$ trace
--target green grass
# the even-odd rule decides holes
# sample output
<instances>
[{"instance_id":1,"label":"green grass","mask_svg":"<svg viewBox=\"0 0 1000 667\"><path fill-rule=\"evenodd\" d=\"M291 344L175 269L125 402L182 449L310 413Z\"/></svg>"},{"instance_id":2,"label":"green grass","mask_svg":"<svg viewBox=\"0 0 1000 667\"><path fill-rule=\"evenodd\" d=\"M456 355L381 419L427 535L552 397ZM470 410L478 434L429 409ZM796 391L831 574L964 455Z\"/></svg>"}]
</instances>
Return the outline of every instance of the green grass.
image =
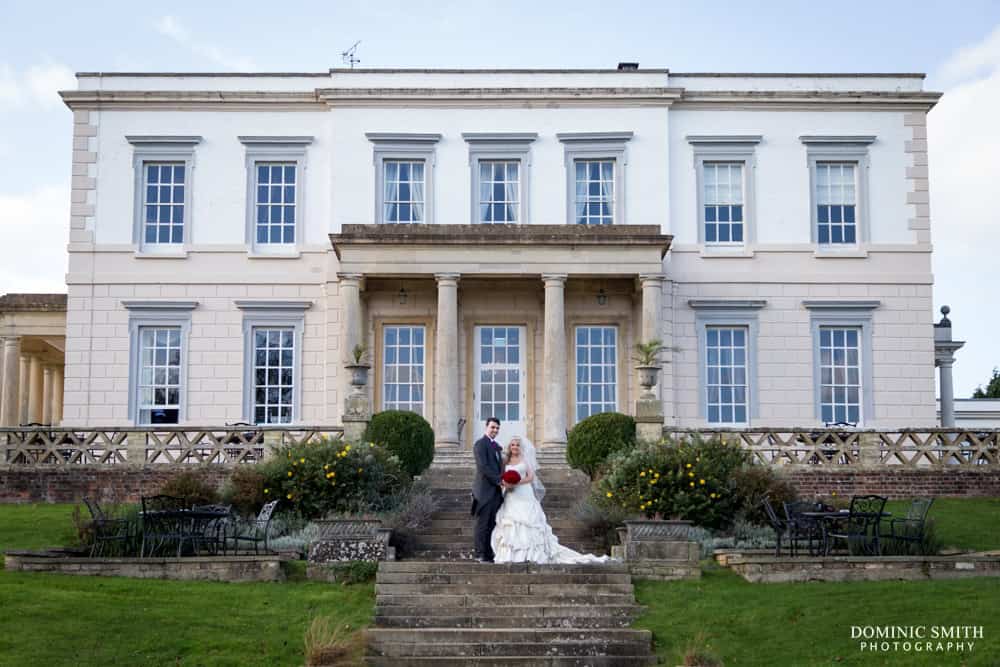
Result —
<instances>
[{"instance_id":1,"label":"green grass","mask_svg":"<svg viewBox=\"0 0 1000 667\"><path fill-rule=\"evenodd\" d=\"M238 584L144 580L4 572L0 572L0 665L198 665L303 665L303 638L313 616L331 616L339 623L360 627L370 624L375 595L371 584L344 586L306 582L294 571L292 583ZM72 532L70 521L73 505L0 505L0 550L29 549L63 544Z\"/></svg>"},{"instance_id":2,"label":"green grass","mask_svg":"<svg viewBox=\"0 0 1000 667\"><path fill-rule=\"evenodd\" d=\"M1000 498L943 498L935 500L929 512L928 516L934 520L936 534L945 547L976 551L993 550L1000 550ZM890 501L885 508L896 517L904 517L910 501Z\"/></svg>"},{"instance_id":3,"label":"green grass","mask_svg":"<svg viewBox=\"0 0 1000 667\"><path fill-rule=\"evenodd\" d=\"M1000 663L1000 577L950 581L751 584L730 571L708 566L698 582L639 582L636 587L637 600L649 609L634 626L653 631L657 654L665 665L682 665L684 652L700 638L727 667L750 665L788 665L799 667L835 665L994 666ZM984 640L977 640L972 653L861 653L858 639L851 639L851 625L983 625Z\"/></svg>"}]
</instances>

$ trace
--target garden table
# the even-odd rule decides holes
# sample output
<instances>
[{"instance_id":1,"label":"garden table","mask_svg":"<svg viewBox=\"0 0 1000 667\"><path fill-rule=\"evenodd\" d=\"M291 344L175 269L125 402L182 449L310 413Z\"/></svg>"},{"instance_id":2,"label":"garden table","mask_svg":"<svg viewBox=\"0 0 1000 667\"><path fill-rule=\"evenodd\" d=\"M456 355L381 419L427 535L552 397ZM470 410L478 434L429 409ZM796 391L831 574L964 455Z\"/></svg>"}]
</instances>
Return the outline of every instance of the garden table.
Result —
<instances>
[{"instance_id":1,"label":"garden table","mask_svg":"<svg viewBox=\"0 0 1000 667\"><path fill-rule=\"evenodd\" d=\"M842 510L824 511L811 511L801 512L801 515L816 521L820 527L821 533L822 555L829 555L832 546L828 534L831 527L835 526L838 522L845 521L852 516L849 509L840 509ZM877 516L880 524L882 519L892 516L891 512L883 511L879 513L865 512L855 512L853 516L858 517L866 517L873 518ZM878 524L876 524L876 531L878 531Z\"/></svg>"},{"instance_id":2,"label":"garden table","mask_svg":"<svg viewBox=\"0 0 1000 667\"><path fill-rule=\"evenodd\" d=\"M191 553L195 553L199 544L207 544L213 553L221 544L218 531L213 541L210 537L212 530L229 517L229 510L200 509L177 509L140 512L139 518L142 523L142 535L154 541L148 552L152 554L166 544L177 541L177 557L182 556L185 542L191 544ZM144 546L140 556L146 555Z\"/></svg>"}]
</instances>

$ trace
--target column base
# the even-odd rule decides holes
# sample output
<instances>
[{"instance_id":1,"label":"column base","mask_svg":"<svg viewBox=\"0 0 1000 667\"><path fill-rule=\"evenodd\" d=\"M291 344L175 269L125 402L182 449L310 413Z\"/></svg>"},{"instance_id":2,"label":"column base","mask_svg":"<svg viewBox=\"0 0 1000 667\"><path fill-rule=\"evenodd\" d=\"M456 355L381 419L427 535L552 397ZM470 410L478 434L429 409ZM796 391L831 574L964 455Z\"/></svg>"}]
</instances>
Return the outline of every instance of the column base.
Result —
<instances>
[{"instance_id":1,"label":"column base","mask_svg":"<svg viewBox=\"0 0 1000 667\"><path fill-rule=\"evenodd\" d=\"M662 405L658 399L652 400L640 400L636 402L635 415L637 439L641 441L659 441L663 435L664 417L662 413Z\"/></svg>"}]
</instances>

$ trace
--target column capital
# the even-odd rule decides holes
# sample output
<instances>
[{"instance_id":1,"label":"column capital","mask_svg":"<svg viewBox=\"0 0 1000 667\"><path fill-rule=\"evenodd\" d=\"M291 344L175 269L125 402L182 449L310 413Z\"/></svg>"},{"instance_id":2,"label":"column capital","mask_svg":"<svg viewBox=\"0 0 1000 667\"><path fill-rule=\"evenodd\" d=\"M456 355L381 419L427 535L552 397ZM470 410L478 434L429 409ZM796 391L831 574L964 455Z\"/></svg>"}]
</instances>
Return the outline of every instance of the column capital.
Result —
<instances>
[{"instance_id":1,"label":"column capital","mask_svg":"<svg viewBox=\"0 0 1000 667\"><path fill-rule=\"evenodd\" d=\"M5 345L12 347L19 345L21 340L22 336L18 335L9 335L3 337L4 346Z\"/></svg>"},{"instance_id":2,"label":"column capital","mask_svg":"<svg viewBox=\"0 0 1000 667\"><path fill-rule=\"evenodd\" d=\"M437 282L438 286L453 285L457 285L460 279L461 275L460 273L435 273L434 276Z\"/></svg>"},{"instance_id":3,"label":"column capital","mask_svg":"<svg viewBox=\"0 0 1000 667\"><path fill-rule=\"evenodd\" d=\"M640 274L638 277L640 282L644 287L648 284L655 283L662 283L666 278L665 274L661 273L650 273L648 274Z\"/></svg>"},{"instance_id":4,"label":"column capital","mask_svg":"<svg viewBox=\"0 0 1000 667\"><path fill-rule=\"evenodd\" d=\"M338 271L337 275L339 282L353 282L360 283L364 278L364 274L358 273L339 273Z\"/></svg>"},{"instance_id":5,"label":"column capital","mask_svg":"<svg viewBox=\"0 0 1000 667\"><path fill-rule=\"evenodd\" d=\"M567 274L547 273L542 273L541 277L546 287L551 286L564 286L568 276Z\"/></svg>"}]
</instances>

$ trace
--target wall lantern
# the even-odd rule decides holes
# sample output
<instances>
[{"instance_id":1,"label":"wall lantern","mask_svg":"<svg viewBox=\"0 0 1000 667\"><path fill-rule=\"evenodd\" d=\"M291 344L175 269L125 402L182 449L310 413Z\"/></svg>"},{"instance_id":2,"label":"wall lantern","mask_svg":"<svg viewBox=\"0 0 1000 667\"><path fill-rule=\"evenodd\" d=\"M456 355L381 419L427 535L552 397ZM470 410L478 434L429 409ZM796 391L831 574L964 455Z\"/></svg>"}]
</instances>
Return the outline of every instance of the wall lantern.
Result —
<instances>
[{"instance_id":1,"label":"wall lantern","mask_svg":"<svg viewBox=\"0 0 1000 667\"><path fill-rule=\"evenodd\" d=\"M408 299L408 294L403 286L401 286L398 295L398 300L399 304L406 304Z\"/></svg>"},{"instance_id":2,"label":"wall lantern","mask_svg":"<svg viewBox=\"0 0 1000 667\"><path fill-rule=\"evenodd\" d=\"M597 297L597 301L598 305L603 306L607 305L607 300L608 298L604 288L602 286L599 290Z\"/></svg>"}]
</instances>

